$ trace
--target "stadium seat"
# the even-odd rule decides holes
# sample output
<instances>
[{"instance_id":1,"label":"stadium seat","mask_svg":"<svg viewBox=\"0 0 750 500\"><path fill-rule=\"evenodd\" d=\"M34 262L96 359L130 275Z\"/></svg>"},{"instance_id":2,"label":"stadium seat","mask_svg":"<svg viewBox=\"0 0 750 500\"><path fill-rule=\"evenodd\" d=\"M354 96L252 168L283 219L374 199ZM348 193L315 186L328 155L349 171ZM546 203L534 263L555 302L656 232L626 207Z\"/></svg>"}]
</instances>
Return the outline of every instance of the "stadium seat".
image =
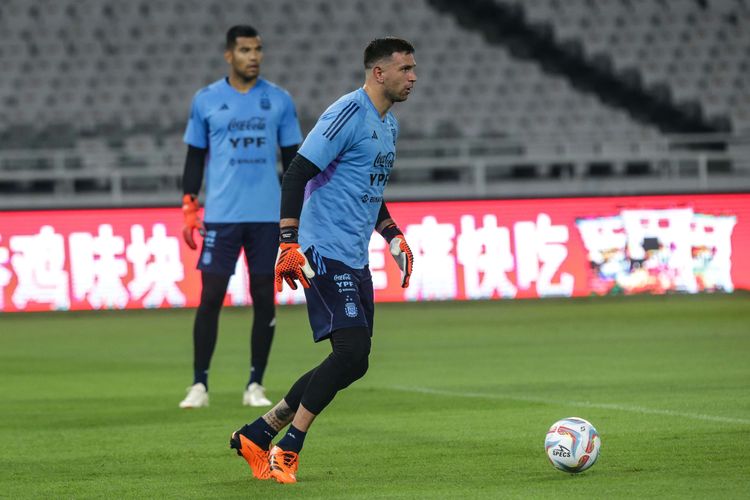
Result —
<instances>
[{"instance_id":1,"label":"stadium seat","mask_svg":"<svg viewBox=\"0 0 750 500\"><path fill-rule=\"evenodd\" d=\"M513 0L515 4L522 6L528 19L549 24L559 40L574 39L581 43L587 55L604 54L612 59L615 68L621 71L635 67L646 84L658 83L667 86L678 100L694 100L703 107L707 115L723 114L730 117L735 130L743 129L743 113L741 108L728 104L741 95L748 95L748 89L739 89L728 84L740 74L737 54L750 52L750 39L746 27L750 18L750 9L744 0L716 0L701 2L684 0L654 1L635 0L612 2L594 2L587 0L568 0L564 2L553 0ZM704 74L712 75L710 84L700 81ZM495 0L499 3L510 3L504 0Z\"/></svg>"},{"instance_id":2,"label":"stadium seat","mask_svg":"<svg viewBox=\"0 0 750 500\"><path fill-rule=\"evenodd\" d=\"M40 71L28 65L28 52L37 53L52 64L60 64L60 73L85 79L86 86L65 77L49 91L77 92L86 87L88 105L97 106L97 114L106 122L119 121L134 128L153 117L168 130L184 126L185 111L195 90L223 74L225 65L221 57L221 42L227 25L244 20L257 24L263 33L267 54L264 72L270 78L286 86L295 97L304 129L308 129L331 100L361 83L361 48L371 37L393 34L411 39L417 48L421 79L411 101L414 105L399 107L399 117L409 131L426 136L445 133L450 114L431 104L437 98L446 101L445 109L472 108L461 123L451 124L454 132L463 135L487 134L482 124L493 123L491 133L524 134L546 133L572 107L591 110L565 132L585 135L598 128L588 118L611 111L600 103L587 104L587 97L559 82L531 63L515 60L505 49L488 44L482 37L459 26L450 16L434 11L425 0L410 1L386 0L376 5L345 0L321 2L299 2L262 0L248 4L237 1L217 2L161 0L150 2L121 2L113 0L45 2L41 0L9 0L2 8L2 23L12 18L18 27L1 35L9 39L0 53L11 80ZM527 8L534 19L543 19L564 8L560 22L572 31L580 28L581 0L569 3L534 0ZM28 34L38 22L51 32L64 32L69 39L66 43L36 40ZM80 116L81 99L61 99L55 112L62 120ZM500 103L517 99L524 104L515 114L504 114L502 123L495 119ZM525 118L526 113L533 116L536 99L544 99L548 119ZM450 66L446 66L446 57L459 47L468 57L450 57ZM420 126L406 125L417 113L423 120ZM632 134L644 127L633 120L628 129ZM497 92L497 82L502 82L505 91ZM422 103L425 111L411 111ZM602 21L605 13L598 12L597 19ZM168 77L179 74L178 83ZM299 28L288 29L290 22Z\"/></svg>"}]
</instances>

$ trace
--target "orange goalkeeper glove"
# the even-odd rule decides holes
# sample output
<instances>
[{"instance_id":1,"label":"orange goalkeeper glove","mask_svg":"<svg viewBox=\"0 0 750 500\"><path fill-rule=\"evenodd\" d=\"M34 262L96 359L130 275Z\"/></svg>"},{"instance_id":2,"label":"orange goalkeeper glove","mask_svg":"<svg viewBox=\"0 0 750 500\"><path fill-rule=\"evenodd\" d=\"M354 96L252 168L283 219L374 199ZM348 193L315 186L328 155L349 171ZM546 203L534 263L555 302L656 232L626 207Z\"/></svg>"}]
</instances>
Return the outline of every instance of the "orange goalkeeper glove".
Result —
<instances>
[{"instance_id":1,"label":"orange goalkeeper glove","mask_svg":"<svg viewBox=\"0 0 750 500\"><path fill-rule=\"evenodd\" d=\"M391 254L395 260L401 272L401 288L408 288L413 268L413 254L402 233L395 224L391 224L381 231L381 235L385 238L389 245L389 249Z\"/></svg>"},{"instance_id":2,"label":"orange goalkeeper glove","mask_svg":"<svg viewBox=\"0 0 750 500\"><path fill-rule=\"evenodd\" d=\"M193 236L193 232L196 228L201 236L205 236L205 228L202 221L198 216L198 212L200 209L200 205L197 196L190 194L184 194L182 208L184 218L183 237L187 245L192 249L196 249L197 247Z\"/></svg>"},{"instance_id":3,"label":"orange goalkeeper glove","mask_svg":"<svg viewBox=\"0 0 750 500\"><path fill-rule=\"evenodd\" d=\"M281 228L280 239L280 243L275 266L275 285L278 292L282 291L284 280L293 290L297 290L296 279L305 288L309 288L310 284L309 280L316 275L297 242L297 229L293 227Z\"/></svg>"}]
</instances>

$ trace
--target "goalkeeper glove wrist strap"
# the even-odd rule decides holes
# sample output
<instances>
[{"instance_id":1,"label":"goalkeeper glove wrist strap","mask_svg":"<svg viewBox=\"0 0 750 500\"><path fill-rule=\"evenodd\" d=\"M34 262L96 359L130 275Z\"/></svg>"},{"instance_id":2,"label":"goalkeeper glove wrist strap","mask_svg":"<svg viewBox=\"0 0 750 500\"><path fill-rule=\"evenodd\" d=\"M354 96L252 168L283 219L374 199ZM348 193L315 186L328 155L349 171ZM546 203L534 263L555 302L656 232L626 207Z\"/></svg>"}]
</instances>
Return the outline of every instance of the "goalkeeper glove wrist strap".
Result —
<instances>
[{"instance_id":1,"label":"goalkeeper glove wrist strap","mask_svg":"<svg viewBox=\"0 0 750 500\"><path fill-rule=\"evenodd\" d=\"M382 229L380 233L386 241L386 242L390 243L392 239L398 236L402 236L403 234L396 224L394 223Z\"/></svg>"},{"instance_id":2,"label":"goalkeeper glove wrist strap","mask_svg":"<svg viewBox=\"0 0 750 500\"><path fill-rule=\"evenodd\" d=\"M279 240L280 243L298 243L298 228L293 226L289 226L280 229L280 233Z\"/></svg>"}]
</instances>

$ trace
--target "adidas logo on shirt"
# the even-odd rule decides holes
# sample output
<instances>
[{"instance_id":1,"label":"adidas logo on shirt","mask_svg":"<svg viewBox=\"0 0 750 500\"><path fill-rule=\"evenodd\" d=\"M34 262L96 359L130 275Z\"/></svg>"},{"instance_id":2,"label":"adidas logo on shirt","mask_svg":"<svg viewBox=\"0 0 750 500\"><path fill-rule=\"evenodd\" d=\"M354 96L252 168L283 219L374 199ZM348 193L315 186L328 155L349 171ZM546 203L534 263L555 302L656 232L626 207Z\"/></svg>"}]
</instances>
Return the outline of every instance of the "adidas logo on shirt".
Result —
<instances>
[{"instance_id":1,"label":"adidas logo on shirt","mask_svg":"<svg viewBox=\"0 0 750 500\"><path fill-rule=\"evenodd\" d=\"M374 139L378 139L378 137L375 131L374 130L371 138Z\"/></svg>"},{"instance_id":2,"label":"adidas logo on shirt","mask_svg":"<svg viewBox=\"0 0 750 500\"><path fill-rule=\"evenodd\" d=\"M220 108L219 110L221 111L226 110L230 109L229 108L227 104L225 102Z\"/></svg>"}]
</instances>

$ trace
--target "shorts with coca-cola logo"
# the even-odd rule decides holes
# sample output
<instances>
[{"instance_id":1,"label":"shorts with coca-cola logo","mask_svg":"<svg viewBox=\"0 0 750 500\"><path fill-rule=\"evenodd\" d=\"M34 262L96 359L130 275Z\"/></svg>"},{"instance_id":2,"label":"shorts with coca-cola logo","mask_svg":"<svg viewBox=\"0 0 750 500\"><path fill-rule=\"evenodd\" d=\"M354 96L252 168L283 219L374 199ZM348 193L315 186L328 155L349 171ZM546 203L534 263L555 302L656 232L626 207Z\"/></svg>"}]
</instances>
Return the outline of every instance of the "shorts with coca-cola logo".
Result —
<instances>
[{"instance_id":1,"label":"shorts with coca-cola logo","mask_svg":"<svg viewBox=\"0 0 750 500\"><path fill-rule=\"evenodd\" d=\"M374 315L374 295L372 278L368 265L361 269L354 269L339 261L320 256L312 246L305 253L311 266L316 274L311 280L311 286L304 290L306 298L309 319L315 342L327 339L332 332L345 328L360 327L367 327L372 335Z\"/></svg>"}]
</instances>

